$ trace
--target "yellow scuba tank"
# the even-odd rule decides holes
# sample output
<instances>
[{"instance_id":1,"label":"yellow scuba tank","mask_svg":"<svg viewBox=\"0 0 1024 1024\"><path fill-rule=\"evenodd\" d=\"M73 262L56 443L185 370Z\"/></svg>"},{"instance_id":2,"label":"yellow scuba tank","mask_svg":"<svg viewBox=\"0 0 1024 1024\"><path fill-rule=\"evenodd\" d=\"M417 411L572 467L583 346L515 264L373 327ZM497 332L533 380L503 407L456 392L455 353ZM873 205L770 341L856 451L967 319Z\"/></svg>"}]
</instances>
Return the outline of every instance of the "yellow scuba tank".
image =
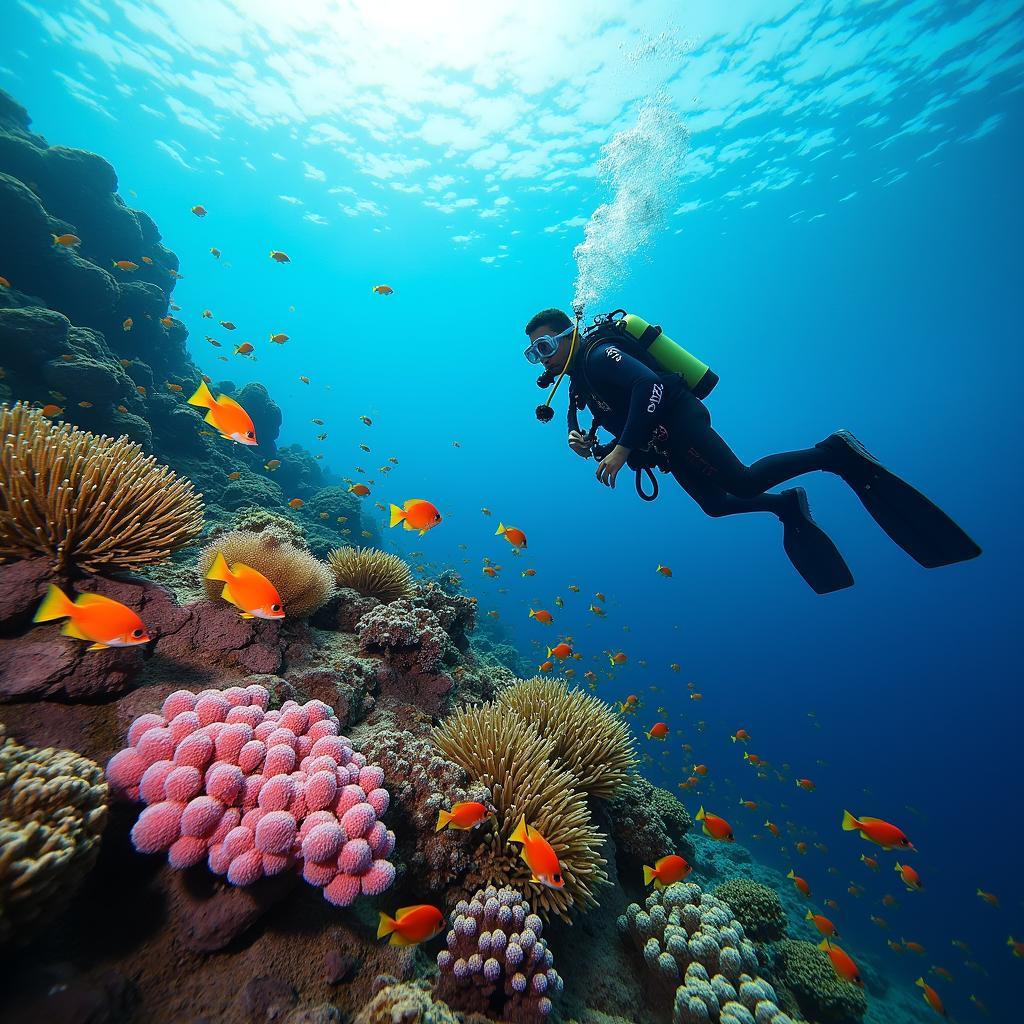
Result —
<instances>
[{"instance_id":1,"label":"yellow scuba tank","mask_svg":"<svg viewBox=\"0 0 1024 1024\"><path fill-rule=\"evenodd\" d=\"M664 333L659 326L652 325L640 317L633 314L626 314L619 322L626 332L640 344L665 370L677 373L682 377L689 390L698 398L702 399L707 396L719 381L719 377L705 364Z\"/></svg>"}]
</instances>

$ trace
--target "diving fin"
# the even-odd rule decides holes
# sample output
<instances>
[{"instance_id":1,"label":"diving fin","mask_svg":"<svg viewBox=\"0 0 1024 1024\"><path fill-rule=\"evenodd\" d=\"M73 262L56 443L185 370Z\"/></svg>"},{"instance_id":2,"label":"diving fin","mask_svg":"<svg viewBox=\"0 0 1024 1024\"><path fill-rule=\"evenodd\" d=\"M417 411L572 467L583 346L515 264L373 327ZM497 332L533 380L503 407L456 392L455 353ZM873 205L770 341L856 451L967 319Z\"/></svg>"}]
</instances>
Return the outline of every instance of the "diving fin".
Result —
<instances>
[{"instance_id":1,"label":"diving fin","mask_svg":"<svg viewBox=\"0 0 1024 1024\"><path fill-rule=\"evenodd\" d=\"M976 558L982 549L942 510L912 486L888 470L848 430L838 430L815 446L829 450L837 456L837 466L835 470L855 492L868 512L889 537L921 565L927 568L934 568Z\"/></svg>"},{"instance_id":2,"label":"diving fin","mask_svg":"<svg viewBox=\"0 0 1024 1024\"><path fill-rule=\"evenodd\" d=\"M792 507L781 518L784 528L784 546L789 559L800 574L816 593L822 595L853 586L854 579L842 555L829 537L812 519L805 490L798 487L782 491L782 496L787 498Z\"/></svg>"}]
</instances>

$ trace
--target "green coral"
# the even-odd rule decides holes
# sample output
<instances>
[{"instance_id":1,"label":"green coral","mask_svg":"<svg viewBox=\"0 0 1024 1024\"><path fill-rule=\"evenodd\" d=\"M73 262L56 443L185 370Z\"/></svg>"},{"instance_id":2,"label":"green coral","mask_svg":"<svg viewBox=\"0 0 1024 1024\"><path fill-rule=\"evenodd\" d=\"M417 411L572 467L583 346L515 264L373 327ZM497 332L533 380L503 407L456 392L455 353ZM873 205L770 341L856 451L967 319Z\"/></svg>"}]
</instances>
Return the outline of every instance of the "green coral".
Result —
<instances>
[{"instance_id":1,"label":"green coral","mask_svg":"<svg viewBox=\"0 0 1024 1024\"><path fill-rule=\"evenodd\" d=\"M787 926L787 919L778 895L773 889L751 880L742 878L736 878L723 883L714 890L714 895L729 905L735 916L743 925L748 936L755 942L774 942L784 937Z\"/></svg>"},{"instance_id":2,"label":"green coral","mask_svg":"<svg viewBox=\"0 0 1024 1024\"><path fill-rule=\"evenodd\" d=\"M811 942L799 940L784 940L777 948L776 976L777 986L788 991L798 1006L802 1015L818 1024L858 1024L866 1013L867 1003L863 991L855 985L840 978L827 955Z\"/></svg>"},{"instance_id":3,"label":"green coral","mask_svg":"<svg viewBox=\"0 0 1024 1024\"><path fill-rule=\"evenodd\" d=\"M686 852L686 834L694 824L685 807L671 792L653 785L641 776L632 776L627 785L622 788L612 805L613 836L620 853L640 864L653 865L656 860L668 854Z\"/></svg>"}]
</instances>

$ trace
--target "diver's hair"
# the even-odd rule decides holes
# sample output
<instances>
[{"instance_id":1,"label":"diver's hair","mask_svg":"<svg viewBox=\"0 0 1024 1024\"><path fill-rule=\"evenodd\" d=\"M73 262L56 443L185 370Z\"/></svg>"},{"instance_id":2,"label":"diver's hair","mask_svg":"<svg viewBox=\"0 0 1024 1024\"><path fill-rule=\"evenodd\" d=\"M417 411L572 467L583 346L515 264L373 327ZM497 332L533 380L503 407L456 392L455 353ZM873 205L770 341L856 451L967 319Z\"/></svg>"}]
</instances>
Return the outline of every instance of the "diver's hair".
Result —
<instances>
[{"instance_id":1,"label":"diver's hair","mask_svg":"<svg viewBox=\"0 0 1024 1024\"><path fill-rule=\"evenodd\" d=\"M549 308L536 313L529 321L525 328L525 332L528 336L537 328L544 325L554 328L557 334L572 326L573 322L567 314L558 308Z\"/></svg>"}]
</instances>

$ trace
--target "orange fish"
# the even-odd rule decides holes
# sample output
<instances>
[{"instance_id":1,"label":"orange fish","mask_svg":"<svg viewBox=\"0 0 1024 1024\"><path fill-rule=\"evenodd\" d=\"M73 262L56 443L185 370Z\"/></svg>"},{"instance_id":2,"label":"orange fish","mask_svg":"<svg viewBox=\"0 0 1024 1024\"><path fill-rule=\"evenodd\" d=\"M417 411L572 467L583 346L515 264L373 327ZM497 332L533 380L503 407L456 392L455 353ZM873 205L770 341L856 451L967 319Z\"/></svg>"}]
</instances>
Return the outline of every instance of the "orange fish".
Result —
<instances>
[{"instance_id":1,"label":"orange fish","mask_svg":"<svg viewBox=\"0 0 1024 1024\"><path fill-rule=\"evenodd\" d=\"M359 418L361 422L368 426L372 425L372 421L370 417L363 415L362 414Z\"/></svg>"},{"instance_id":2,"label":"orange fish","mask_svg":"<svg viewBox=\"0 0 1024 1024\"><path fill-rule=\"evenodd\" d=\"M310 379L304 375L300 375L298 379L303 383L307 385L311 384L310 383Z\"/></svg>"},{"instance_id":3,"label":"orange fish","mask_svg":"<svg viewBox=\"0 0 1024 1024\"><path fill-rule=\"evenodd\" d=\"M236 330L236 326L233 322L227 321L220 321L219 323L222 328L232 331Z\"/></svg>"},{"instance_id":4,"label":"orange fish","mask_svg":"<svg viewBox=\"0 0 1024 1024\"><path fill-rule=\"evenodd\" d=\"M705 834L718 841L733 842L735 841L733 832L729 823L722 818L710 813L706 813L701 805L695 820L703 822L703 830Z\"/></svg>"},{"instance_id":5,"label":"orange fish","mask_svg":"<svg viewBox=\"0 0 1024 1024\"><path fill-rule=\"evenodd\" d=\"M400 908L393 918L383 912L379 912L378 939L390 935L389 944L397 946L412 946L430 939L439 934L445 928L445 919L441 911L431 905L424 904Z\"/></svg>"},{"instance_id":6,"label":"orange fish","mask_svg":"<svg viewBox=\"0 0 1024 1024\"><path fill-rule=\"evenodd\" d=\"M87 650L99 650L111 647L127 647L147 643L150 639L143 623L136 613L122 603L96 593L80 593L73 603L58 586L51 584L33 618L35 623L67 618L61 630L63 635L93 642Z\"/></svg>"},{"instance_id":7,"label":"orange fish","mask_svg":"<svg viewBox=\"0 0 1024 1024\"><path fill-rule=\"evenodd\" d=\"M741 728L742 729L737 729L736 733L731 736L732 742L741 742L746 743L750 738L749 734L746 730Z\"/></svg>"},{"instance_id":8,"label":"orange fish","mask_svg":"<svg viewBox=\"0 0 1024 1024\"><path fill-rule=\"evenodd\" d=\"M996 908L999 908L999 898L993 893L984 891L979 888L977 890L977 896L982 899L990 905Z\"/></svg>"},{"instance_id":9,"label":"orange fish","mask_svg":"<svg viewBox=\"0 0 1024 1024\"><path fill-rule=\"evenodd\" d=\"M643 865L644 884L649 885L653 882L656 889L664 888L687 877L692 870L691 866L683 857L676 855L668 855L656 860L654 867Z\"/></svg>"},{"instance_id":10,"label":"orange fish","mask_svg":"<svg viewBox=\"0 0 1024 1024\"><path fill-rule=\"evenodd\" d=\"M591 604L588 610L593 613L600 617L604 617L606 613L605 613L604 609L597 605Z\"/></svg>"},{"instance_id":11,"label":"orange fish","mask_svg":"<svg viewBox=\"0 0 1024 1024\"><path fill-rule=\"evenodd\" d=\"M605 602L606 598L604 594L600 592L595 592L595 599L601 602Z\"/></svg>"},{"instance_id":12,"label":"orange fish","mask_svg":"<svg viewBox=\"0 0 1024 1024\"><path fill-rule=\"evenodd\" d=\"M882 904L887 907L896 906L898 901L890 894L884 894L881 900ZM914 872L914 873L916 877L916 872Z\"/></svg>"},{"instance_id":13,"label":"orange fish","mask_svg":"<svg viewBox=\"0 0 1024 1024\"><path fill-rule=\"evenodd\" d=\"M610 664L614 666L625 664L628 660L627 656L624 652L620 651L614 654L609 653Z\"/></svg>"},{"instance_id":14,"label":"orange fish","mask_svg":"<svg viewBox=\"0 0 1024 1024\"><path fill-rule=\"evenodd\" d=\"M844 831L859 831L864 839L875 843L886 850L897 848L915 850L914 846L906 835L896 826L877 818L864 816L858 819L848 811L843 812L842 827Z\"/></svg>"},{"instance_id":15,"label":"orange fish","mask_svg":"<svg viewBox=\"0 0 1024 1024\"><path fill-rule=\"evenodd\" d=\"M536 569L530 568L523 571L521 575L525 578L528 577L532 577L536 575Z\"/></svg>"},{"instance_id":16,"label":"orange fish","mask_svg":"<svg viewBox=\"0 0 1024 1024\"><path fill-rule=\"evenodd\" d=\"M859 970L851 957L839 947L831 944L826 937L817 947L826 952L836 972L839 977L860 987L864 984L860 976Z\"/></svg>"},{"instance_id":17,"label":"orange fish","mask_svg":"<svg viewBox=\"0 0 1024 1024\"><path fill-rule=\"evenodd\" d=\"M658 564L656 570L660 574L667 578L671 578L673 574L671 568Z\"/></svg>"},{"instance_id":18,"label":"orange fish","mask_svg":"<svg viewBox=\"0 0 1024 1024\"><path fill-rule=\"evenodd\" d=\"M265 463L264 468L269 471L274 471L281 466L281 462L279 459L272 459Z\"/></svg>"},{"instance_id":19,"label":"orange fish","mask_svg":"<svg viewBox=\"0 0 1024 1024\"><path fill-rule=\"evenodd\" d=\"M702 776L707 776L709 769L704 763L693 765L693 773Z\"/></svg>"},{"instance_id":20,"label":"orange fish","mask_svg":"<svg viewBox=\"0 0 1024 1024\"><path fill-rule=\"evenodd\" d=\"M838 903L834 899L830 898L826 898L824 901L825 905L831 909L838 909Z\"/></svg>"},{"instance_id":21,"label":"orange fish","mask_svg":"<svg viewBox=\"0 0 1024 1024\"><path fill-rule=\"evenodd\" d=\"M272 333L269 337L269 342L277 344L283 344L289 340L289 335L282 333Z\"/></svg>"},{"instance_id":22,"label":"orange fish","mask_svg":"<svg viewBox=\"0 0 1024 1024\"><path fill-rule=\"evenodd\" d=\"M81 243L81 239L76 235L68 233L59 235L52 234L53 244L69 248L73 248Z\"/></svg>"},{"instance_id":23,"label":"orange fish","mask_svg":"<svg viewBox=\"0 0 1024 1024\"><path fill-rule=\"evenodd\" d=\"M128 260L121 260L117 261L112 261L112 266L125 271L134 271L138 269L138 264Z\"/></svg>"},{"instance_id":24,"label":"orange fish","mask_svg":"<svg viewBox=\"0 0 1024 1024\"><path fill-rule=\"evenodd\" d=\"M689 695L691 700L698 701L703 700L703 695L698 692L694 692Z\"/></svg>"},{"instance_id":25,"label":"orange fish","mask_svg":"<svg viewBox=\"0 0 1024 1024\"><path fill-rule=\"evenodd\" d=\"M42 414L48 417L53 417L63 412L63 408L60 406L53 403L50 403L43 406L41 410Z\"/></svg>"},{"instance_id":26,"label":"orange fish","mask_svg":"<svg viewBox=\"0 0 1024 1024\"><path fill-rule=\"evenodd\" d=\"M520 855L532 872L530 880L553 889L563 889L564 882L559 861L555 851L537 829L527 825L524 812L509 841L522 844Z\"/></svg>"},{"instance_id":27,"label":"orange fish","mask_svg":"<svg viewBox=\"0 0 1024 1024\"><path fill-rule=\"evenodd\" d=\"M207 210L201 205L196 205L191 208L191 212L195 215L200 218L204 218L207 214Z\"/></svg>"},{"instance_id":28,"label":"orange fish","mask_svg":"<svg viewBox=\"0 0 1024 1024\"><path fill-rule=\"evenodd\" d=\"M131 330L133 326L134 320L130 317L124 320L122 324L123 331L127 332Z\"/></svg>"},{"instance_id":29,"label":"orange fish","mask_svg":"<svg viewBox=\"0 0 1024 1024\"><path fill-rule=\"evenodd\" d=\"M847 890L850 895L858 898L863 894L864 890L863 888L855 883L850 883Z\"/></svg>"},{"instance_id":30,"label":"orange fish","mask_svg":"<svg viewBox=\"0 0 1024 1024\"><path fill-rule=\"evenodd\" d=\"M202 318L212 318L213 316L211 309L204 309L201 314Z\"/></svg>"},{"instance_id":31,"label":"orange fish","mask_svg":"<svg viewBox=\"0 0 1024 1024\"><path fill-rule=\"evenodd\" d=\"M527 541L526 536L520 529L513 527L505 527L503 523L499 522L495 535L503 535L508 542L514 547L520 549L527 547Z\"/></svg>"},{"instance_id":32,"label":"orange fish","mask_svg":"<svg viewBox=\"0 0 1024 1024\"><path fill-rule=\"evenodd\" d=\"M153 265L153 259L147 256L141 256L142 262L148 265ZM180 309L180 307L174 306L172 303L172 307L176 309Z\"/></svg>"},{"instance_id":33,"label":"orange fish","mask_svg":"<svg viewBox=\"0 0 1024 1024\"><path fill-rule=\"evenodd\" d=\"M490 566L485 566L482 571L491 578L495 578L498 573L498 568Z\"/></svg>"},{"instance_id":34,"label":"orange fish","mask_svg":"<svg viewBox=\"0 0 1024 1024\"><path fill-rule=\"evenodd\" d=\"M955 981L950 971L940 966L933 965L930 969L931 972L944 979L950 982Z\"/></svg>"},{"instance_id":35,"label":"orange fish","mask_svg":"<svg viewBox=\"0 0 1024 1024\"><path fill-rule=\"evenodd\" d=\"M278 250L271 250L269 254L271 259L278 263L286 263L290 262L290 258L283 252Z\"/></svg>"},{"instance_id":36,"label":"orange fish","mask_svg":"<svg viewBox=\"0 0 1024 1024\"><path fill-rule=\"evenodd\" d=\"M779 837L780 833L778 826L774 823L770 821L766 821L765 826L771 833L774 837Z\"/></svg>"},{"instance_id":37,"label":"orange fish","mask_svg":"<svg viewBox=\"0 0 1024 1024\"><path fill-rule=\"evenodd\" d=\"M229 396L222 393L215 399L206 383L202 382L188 401L188 404L208 409L204 420L218 430L223 438L233 440L240 444L252 446L257 444L255 429L251 419L239 403Z\"/></svg>"},{"instance_id":38,"label":"orange fish","mask_svg":"<svg viewBox=\"0 0 1024 1024\"><path fill-rule=\"evenodd\" d=\"M753 810L758 808L758 802L751 800L740 798L740 804L749 810Z\"/></svg>"},{"instance_id":39,"label":"orange fish","mask_svg":"<svg viewBox=\"0 0 1024 1024\"><path fill-rule=\"evenodd\" d=\"M804 841L799 841L794 845L798 852L805 855L807 851L807 843Z\"/></svg>"},{"instance_id":40,"label":"orange fish","mask_svg":"<svg viewBox=\"0 0 1024 1024\"><path fill-rule=\"evenodd\" d=\"M786 877L792 880L795 889L806 897L810 897L811 893L810 887L806 880L799 876L796 876L792 869L788 873Z\"/></svg>"},{"instance_id":41,"label":"orange fish","mask_svg":"<svg viewBox=\"0 0 1024 1024\"><path fill-rule=\"evenodd\" d=\"M939 995L933 988L924 981L923 977L919 977L914 984L923 989L923 997L926 1003L938 1014L942 1016L947 1016L946 1011Z\"/></svg>"},{"instance_id":42,"label":"orange fish","mask_svg":"<svg viewBox=\"0 0 1024 1024\"><path fill-rule=\"evenodd\" d=\"M812 922L821 935L828 937L838 937L839 933L836 927L828 918L821 915L817 915L808 910L805 916L805 919Z\"/></svg>"},{"instance_id":43,"label":"orange fish","mask_svg":"<svg viewBox=\"0 0 1024 1024\"><path fill-rule=\"evenodd\" d=\"M229 481L235 481L239 479L242 475L240 471L233 471L226 476Z\"/></svg>"},{"instance_id":44,"label":"orange fish","mask_svg":"<svg viewBox=\"0 0 1024 1024\"><path fill-rule=\"evenodd\" d=\"M218 552L205 578L224 582L221 597L238 608L242 618L280 619L285 617L282 599L272 582L256 570L242 563L229 567L222 553Z\"/></svg>"},{"instance_id":45,"label":"orange fish","mask_svg":"<svg viewBox=\"0 0 1024 1024\"><path fill-rule=\"evenodd\" d=\"M535 619L542 624L549 625L553 623L553 615L548 611L543 609L539 610L530 609L528 617Z\"/></svg>"},{"instance_id":46,"label":"orange fish","mask_svg":"<svg viewBox=\"0 0 1024 1024\"><path fill-rule=\"evenodd\" d=\"M923 957L926 953L925 947L916 941L912 941L902 940L903 946L916 954Z\"/></svg>"},{"instance_id":47,"label":"orange fish","mask_svg":"<svg viewBox=\"0 0 1024 1024\"><path fill-rule=\"evenodd\" d=\"M304 503L303 499L297 497L290 500L288 504L291 508L296 509L303 507Z\"/></svg>"},{"instance_id":48,"label":"orange fish","mask_svg":"<svg viewBox=\"0 0 1024 1024\"><path fill-rule=\"evenodd\" d=\"M554 647L547 647L547 654L549 658L553 656L561 660L568 658L573 653L570 645L564 642L560 642Z\"/></svg>"},{"instance_id":49,"label":"orange fish","mask_svg":"<svg viewBox=\"0 0 1024 1024\"><path fill-rule=\"evenodd\" d=\"M883 929L888 928L888 922L883 918L879 916L875 915L870 915L870 920L878 927Z\"/></svg>"},{"instance_id":50,"label":"orange fish","mask_svg":"<svg viewBox=\"0 0 1024 1024\"><path fill-rule=\"evenodd\" d=\"M548 660L539 665L539 671L546 673L550 673L554 666L553 661Z\"/></svg>"},{"instance_id":51,"label":"orange fish","mask_svg":"<svg viewBox=\"0 0 1024 1024\"><path fill-rule=\"evenodd\" d=\"M1013 955L1024 960L1024 942L1016 941L1011 934L1008 938L1007 945L1011 947L1012 955Z\"/></svg>"},{"instance_id":52,"label":"orange fish","mask_svg":"<svg viewBox=\"0 0 1024 1024\"><path fill-rule=\"evenodd\" d=\"M762 762L758 755L746 752L743 755L744 760L755 766L759 766Z\"/></svg>"},{"instance_id":53,"label":"orange fish","mask_svg":"<svg viewBox=\"0 0 1024 1024\"><path fill-rule=\"evenodd\" d=\"M159 322L165 327L169 329L173 324L173 318L169 316L161 317Z\"/></svg>"},{"instance_id":54,"label":"orange fish","mask_svg":"<svg viewBox=\"0 0 1024 1024\"><path fill-rule=\"evenodd\" d=\"M83 400L78 403L79 407L86 409L93 407L93 403L87 400Z\"/></svg>"},{"instance_id":55,"label":"orange fish","mask_svg":"<svg viewBox=\"0 0 1024 1024\"><path fill-rule=\"evenodd\" d=\"M214 257L219 259L221 255L221 251L215 247L211 247L209 251Z\"/></svg>"},{"instance_id":56,"label":"orange fish","mask_svg":"<svg viewBox=\"0 0 1024 1024\"><path fill-rule=\"evenodd\" d=\"M816 788L815 783L811 780L806 778L803 778L795 780L795 784L806 791L812 791Z\"/></svg>"},{"instance_id":57,"label":"orange fish","mask_svg":"<svg viewBox=\"0 0 1024 1024\"><path fill-rule=\"evenodd\" d=\"M570 592L580 593L580 587L575 584L569 584L567 588Z\"/></svg>"},{"instance_id":58,"label":"orange fish","mask_svg":"<svg viewBox=\"0 0 1024 1024\"><path fill-rule=\"evenodd\" d=\"M678 663L671 663L669 667L674 672L679 672L681 667Z\"/></svg>"},{"instance_id":59,"label":"orange fish","mask_svg":"<svg viewBox=\"0 0 1024 1024\"><path fill-rule=\"evenodd\" d=\"M170 391L177 392L182 392L182 387L176 383L165 381L165 385Z\"/></svg>"},{"instance_id":60,"label":"orange fish","mask_svg":"<svg viewBox=\"0 0 1024 1024\"><path fill-rule=\"evenodd\" d=\"M869 857L865 854L861 854L860 860L870 869L877 872L879 869L879 863L873 858Z\"/></svg>"},{"instance_id":61,"label":"orange fish","mask_svg":"<svg viewBox=\"0 0 1024 1024\"><path fill-rule=\"evenodd\" d=\"M437 823L435 831L439 831L447 827L458 830L471 830L494 816L483 803L472 801L462 801L453 805L451 811L439 810Z\"/></svg>"},{"instance_id":62,"label":"orange fish","mask_svg":"<svg viewBox=\"0 0 1024 1024\"><path fill-rule=\"evenodd\" d=\"M403 523L403 529L409 531L418 530L421 536L442 522L442 517L437 508L430 502L422 499L407 499L401 508L394 504L390 504L390 527L396 526L399 522Z\"/></svg>"},{"instance_id":63,"label":"orange fish","mask_svg":"<svg viewBox=\"0 0 1024 1024\"><path fill-rule=\"evenodd\" d=\"M645 733L646 738L651 739L655 739L661 741L665 740L669 731L667 724L663 722L658 722L651 726L650 730Z\"/></svg>"},{"instance_id":64,"label":"orange fish","mask_svg":"<svg viewBox=\"0 0 1024 1024\"><path fill-rule=\"evenodd\" d=\"M349 485L348 491L362 497L369 495L371 493L369 487L360 483Z\"/></svg>"},{"instance_id":65,"label":"orange fish","mask_svg":"<svg viewBox=\"0 0 1024 1024\"><path fill-rule=\"evenodd\" d=\"M909 865L900 864L898 861L893 869L899 872L904 883L909 890L919 890L923 889L923 884L917 871Z\"/></svg>"},{"instance_id":66,"label":"orange fish","mask_svg":"<svg viewBox=\"0 0 1024 1024\"><path fill-rule=\"evenodd\" d=\"M393 288L385 284L372 286L372 293L386 296L393 294Z\"/></svg>"},{"instance_id":67,"label":"orange fish","mask_svg":"<svg viewBox=\"0 0 1024 1024\"><path fill-rule=\"evenodd\" d=\"M250 343L244 342L234 347L234 354L238 354L245 355L250 353L254 350L254 346Z\"/></svg>"},{"instance_id":68,"label":"orange fish","mask_svg":"<svg viewBox=\"0 0 1024 1024\"><path fill-rule=\"evenodd\" d=\"M0 287L7 288L11 288L11 283L6 277L0 276Z\"/></svg>"}]
</instances>

